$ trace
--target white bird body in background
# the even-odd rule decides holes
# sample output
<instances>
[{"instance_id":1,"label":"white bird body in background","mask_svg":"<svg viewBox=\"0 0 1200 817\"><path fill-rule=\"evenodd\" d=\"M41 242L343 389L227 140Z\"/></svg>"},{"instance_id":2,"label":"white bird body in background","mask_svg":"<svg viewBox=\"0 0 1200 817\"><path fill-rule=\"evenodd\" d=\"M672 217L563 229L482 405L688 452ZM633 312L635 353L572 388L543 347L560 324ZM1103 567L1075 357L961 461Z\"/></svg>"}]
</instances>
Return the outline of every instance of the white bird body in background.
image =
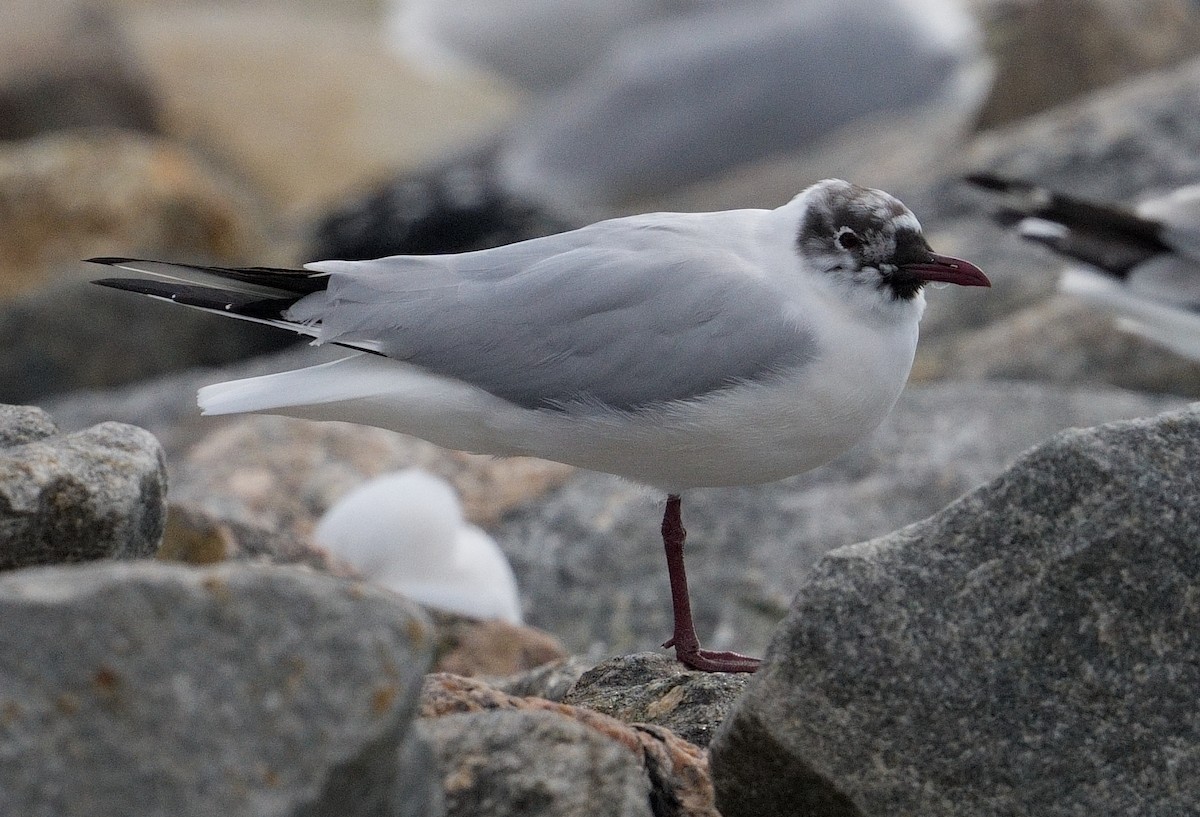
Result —
<instances>
[{"instance_id":1,"label":"white bird body in background","mask_svg":"<svg viewBox=\"0 0 1200 817\"><path fill-rule=\"evenodd\" d=\"M428 607L475 618L498 619L519 625L522 620L516 580L506 557L491 536L464 521L461 505L452 487L441 479L415 468L371 478L342 497L324 513L312 535L315 542L334 556L357 569L365 578Z\"/></svg>"}]
</instances>

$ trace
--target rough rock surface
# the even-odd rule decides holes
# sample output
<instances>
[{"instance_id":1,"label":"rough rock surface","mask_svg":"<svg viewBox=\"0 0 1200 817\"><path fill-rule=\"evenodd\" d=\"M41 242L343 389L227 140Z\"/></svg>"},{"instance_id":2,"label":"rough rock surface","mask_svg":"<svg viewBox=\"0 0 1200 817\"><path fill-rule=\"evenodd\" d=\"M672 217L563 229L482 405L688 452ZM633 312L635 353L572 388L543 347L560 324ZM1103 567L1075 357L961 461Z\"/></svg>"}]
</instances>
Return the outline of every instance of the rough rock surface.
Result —
<instances>
[{"instance_id":1,"label":"rough rock surface","mask_svg":"<svg viewBox=\"0 0 1200 817\"><path fill-rule=\"evenodd\" d=\"M652 817L650 785L635 757L618 744L578 722L546 712L509 710L450 715L420 724L420 729L434 748L442 769L447 817L592 817Z\"/></svg>"},{"instance_id":2,"label":"rough rock surface","mask_svg":"<svg viewBox=\"0 0 1200 817\"><path fill-rule=\"evenodd\" d=\"M803 586L760 671L712 744L714 776L724 816L794 814L799 804L836 803L823 813L855 815L1188 814L1200 808L1200 723L1194 693L1200 684L1200 596L1200 504L1200 407L1149 418L1063 433L1028 453L1007 472L927 521L828 555Z\"/></svg>"},{"instance_id":3,"label":"rough rock surface","mask_svg":"<svg viewBox=\"0 0 1200 817\"><path fill-rule=\"evenodd\" d=\"M436 810L401 811L401 805L428 781L405 781L397 762L432 646L428 625L415 608L380 590L290 567L235 565L204 569L143 562L31 569L0 577L0 766L0 813L16 815L322 815L437 814Z\"/></svg>"},{"instance_id":4,"label":"rough rock surface","mask_svg":"<svg viewBox=\"0 0 1200 817\"><path fill-rule=\"evenodd\" d=\"M546 713L567 721L574 721L606 739L615 742L632 757L646 785L644 789L657 817L716 817L706 753L663 727L644 724L629 725L609 716L584 708L574 707L537 698L522 698L504 693L479 680L440 673L427 676L422 690L420 714L424 724L455 714L492 712L497 710ZM435 744L453 738L460 732L477 728L471 720L454 722ZM586 760L571 770L570 775L579 786L595 776ZM456 774L447 773L446 788L449 798ZM464 763L463 759L450 759L453 750L445 753L446 763ZM513 759L500 755L496 764L511 764ZM489 760L485 758L473 762L476 767L485 767ZM631 804L632 813L642 813L636 804ZM478 811L461 813L492 813L481 807ZM527 749L517 748L518 757ZM495 776L491 769L486 778Z\"/></svg>"},{"instance_id":5,"label":"rough rock surface","mask_svg":"<svg viewBox=\"0 0 1200 817\"><path fill-rule=\"evenodd\" d=\"M1025 449L1064 428L1152 414L1185 402L1109 390L1071 389L1016 383L945 383L906 390L895 410L873 436L839 460L807 474L764 486L691 491L683 497L683 521L688 530L687 561L695 617L702 642L706 647L760 653L806 572L827 550L878 536L925 517L1000 472ZM572 651L596 658L654 648L670 634L670 602L659 528L662 496L614 478L582 472L558 491L534 505L512 512L494 532L517 572L528 624L553 632Z\"/></svg>"},{"instance_id":6,"label":"rough rock surface","mask_svg":"<svg viewBox=\"0 0 1200 817\"><path fill-rule=\"evenodd\" d=\"M568 705L584 707L612 716L625 722L655 724L670 729L684 739L701 747L707 747L716 729L725 718L733 702L744 689L751 676L744 674L705 673L688 669L673 659L661 654L644 653L610 659L585 672L562 700Z\"/></svg>"},{"instance_id":7,"label":"rough rock surface","mask_svg":"<svg viewBox=\"0 0 1200 817\"><path fill-rule=\"evenodd\" d=\"M509 623L498 619L478 620L429 609L428 613L437 631L434 670L464 676L508 676L530 670L567 657L562 645L551 635L542 631Z\"/></svg>"},{"instance_id":8,"label":"rough rock surface","mask_svg":"<svg viewBox=\"0 0 1200 817\"><path fill-rule=\"evenodd\" d=\"M0 448L0 569L104 558L135 558L151 555L157 549L164 525L166 481L162 451L154 437L142 429L117 423L105 423L74 434L56 436L47 417L35 409L8 406L2 419L10 422L0 436L11 443Z\"/></svg>"}]
</instances>

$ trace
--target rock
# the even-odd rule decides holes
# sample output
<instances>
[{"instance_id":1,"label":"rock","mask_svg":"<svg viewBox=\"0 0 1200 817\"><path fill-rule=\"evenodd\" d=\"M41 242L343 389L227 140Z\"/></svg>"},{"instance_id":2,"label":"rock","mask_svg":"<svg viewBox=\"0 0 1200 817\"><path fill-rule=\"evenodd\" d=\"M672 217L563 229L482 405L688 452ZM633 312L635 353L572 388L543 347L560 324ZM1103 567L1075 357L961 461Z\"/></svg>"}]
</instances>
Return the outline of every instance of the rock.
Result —
<instances>
[{"instance_id":1,"label":"rock","mask_svg":"<svg viewBox=\"0 0 1200 817\"><path fill-rule=\"evenodd\" d=\"M490 813L474 800L483 788L476 782L481 778L490 785L514 786L513 782L504 782L517 758L553 752L552 747L521 746L515 753L504 754L516 740L510 737L523 721L515 719L502 721L457 719L439 730L437 725L448 716L514 711L518 714L544 713L566 722L573 721L608 742L615 742L633 761L642 782L616 786L595 803L613 801L633 814L645 813L636 798L626 799L624 786L631 785L646 793L644 802L653 807L653 814L674 817L716 817L705 752L662 727L650 725L629 726L611 717L587 709L572 707L536 698L518 698L499 691L478 680L443 674L427 675L421 694L421 724L435 745L451 744L450 749L438 748L443 765L450 814ZM585 758L566 774L552 770L557 791L564 775L580 785L604 779L594 771L595 764ZM469 745L462 747L463 733L495 729L499 733L494 742L496 750L479 757L480 752ZM568 742L589 744L618 770L626 764L609 760L608 744L573 736ZM457 784L470 792L457 801L465 809L475 806L479 811L457 811L454 790ZM581 735L576 729L562 727L550 729L550 734ZM546 769L545 762L528 761L536 770ZM546 784L534 780L529 787L546 788ZM549 813L575 814L575 810ZM502 779L493 784L493 776Z\"/></svg>"},{"instance_id":2,"label":"rock","mask_svg":"<svg viewBox=\"0 0 1200 817\"><path fill-rule=\"evenodd\" d=\"M276 564L300 564L342 577L361 578L353 569L332 559L328 553L303 540L287 534L236 520L220 519L193 505L173 502L168 508L167 519L161 545L157 555L160 559L198 565L207 565L229 560L266 562Z\"/></svg>"},{"instance_id":3,"label":"rock","mask_svg":"<svg viewBox=\"0 0 1200 817\"><path fill-rule=\"evenodd\" d=\"M149 254L159 257L272 263L269 219L261 203L243 186L178 146L143 135L104 130L60 134L0 145L0 295L9 297L42 286L54 270L92 256Z\"/></svg>"},{"instance_id":4,"label":"rock","mask_svg":"<svg viewBox=\"0 0 1200 817\"><path fill-rule=\"evenodd\" d=\"M108 558L139 558L155 553L164 525L166 482L162 452L153 436L140 428L109 422L70 435L56 435L48 418L35 410L7 407L4 414L16 422L0 434L11 443L0 449L0 570L34 565Z\"/></svg>"},{"instance_id":5,"label":"rock","mask_svg":"<svg viewBox=\"0 0 1200 817\"><path fill-rule=\"evenodd\" d=\"M6 405L0 404L0 448L9 448L53 436L58 430L48 413L38 407Z\"/></svg>"},{"instance_id":6,"label":"rock","mask_svg":"<svg viewBox=\"0 0 1200 817\"><path fill-rule=\"evenodd\" d=\"M127 34L136 55L159 90L166 132L184 143L202 146L228 166L239 168L279 206L293 213L325 206L347 194L353 186L365 186L400 169L413 169L486 135L509 118L517 103L514 94L498 85L473 79L435 79L392 53L380 35L380 22L367 15L310 6L300 15L292 7L273 3L222 7L219 14L204 5L142 5L125 16Z\"/></svg>"},{"instance_id":7,"label":"rock","mask_svg":"<svg viewBox=\"0 0 1200 817\"><path fill-rule=\"evenodd\" d=\"M485 814L491 817L580 817L598 815L617 817L652 817L649 783L634 757L619 745L581 724L547 712L527 711L497 711L452 715L422 723L420 729L433 745L441 768L448 817L470 817Z\"/></svg>"},{"instance_id":8,"label":"rock","mask_svg":"<svg viewBox=\"0 0 1200 817\"><path fill-rule=\"evenodd\" d=\"M584 673L562 700L565 704L584 707L609 715L627 723L649 723L665 727L696 746L707 747L716 728L724 720L733 701L744 689L750 676L743 674L708 673L690 670L662 654L642 653L608 660Z\"/></svg>"},{"instance_id":9,"label":"rock","mask_svg":"<svg viewBox=\"0 0 1200 817\"><path fill-rule=\"evenodd\" d=\"M794 814L799 804L839 803L821 813L956 815L1186 814L1200 809L1200 724L1193 693L1200 683L1200 632L1192 625L1200 611L1196 588L1200 582L1200 473L1200 408L1062 434L1028 453L1002 475L925 522L827 555L805 583L772 645L766 662L713 741L711 758L724 816Z\"/></svg>"},{"instance_id":10,"label":"rock","mask_svg":"<svg viewBox=\"0 0 1200 817\"><path fill-rule=\"evenodd\" d=\"M0 392L6 401L36 401L50 394L85 388L103 388L190 366L226 362L296 342L291 333L217 317L94 287L85 280L105 276L98 266L78 263L84 258L109 255L179 258L198 261L278 263L281 252L271 248L269 218L254 197L241 186L180 148L142 135L113 132L66 133L0 146L0 342L7 351L0 363Z\"/></svg>"},{"instance_id":11,"label":"rock","mask_svg":"<svg viewBox=\"0 0 1200 817\"><path fill-rule=\"evenodd\" d=\"M1190 0L1145 0L1134 5L1116 0L1035 0L1031 2L1009 2L1005 0L975 0L988 33L989 49L997 62L993 85L975 126L985 130L1061 104L1082 94L1147 71L1168 66L1200 52L1200 17Z\"/></svg>"},{"instance_id":12,"label":"rock","mask_svg":"<svg viewBox=\"0 0 1200 817\"><path fill-rule=\"evenodd\" d=\"M424 441L375 428L338 423L322 423L271 416L239 417L195 446L173 480L173 497L203 506L221 518L245 520L307 538L319 517L335 500L368 477L414 465L449 480L459 492L467 520L480 526L495 522L504 512L558 485L573 471L567 466L526 458L497 458L447 451Z\"/></svg>"},{"instance_id":13,"label":"rock","mask_svg":"<svg viewBox=\"0 0 1200 817\"><path fill-rule=\"evenodd\" d=\"M457 615L427 610L436 627L438 644L435 655L435 671L464 676L488 675L507 676L567 658L562 645L552 636L545 632L495 619L475 620Z\"/></svg>"},{"instance_id":14,"label":"rock","mask_svg":"<svg viewBox=\"0 0 1200 817\"><path fill-rule=\"evenodd\" d=\"M10 0L5 5L5 26L0 32L0 52L5 58L0 67L0 140L23 139L50 131L97 126L104 126L152 132L158 128L159 113L151 87L131 56L109 9L98 4L68 0Z\"/></svg>"},{"instance_id":15,"label":"rock","mask_svg":"<svg viewBox=\"0 0 1200 817\"><path fill-rule=\"evenodd\" d=\"M944 383L908 389L890 416L872 437L833 463L803 475L768 485L693 491L683 497L683 521L688 530L687 559L693 610L702 644L713 649L733 649L755 655L762 650L807 571L828 550L881 535L926 517L1001 471L1025 449L1063 428L1157 413L1184 401L1089 388L1069 389L1017 383ZM580 473L556 492L532 505L512 511L493 532L511 561L522 590L527 624L553 632L570 651L591 655L622 654L653 648L671 634L670 599L659 528L663 498L651 491L608 476Z\"/></svg>"},{"instance_id":16,"label":"rock","mask_svg":"<svg viewBox=\"0 0 1200 817\"><path fill-rule=\"evenodd\" d=\"M368 191L359 193L321 217L313 227L306 258L312 260L335 259L358 260L405 254L457 253L490 248L565 231L582 225L545 206L503 189L490 162L490 154L480 155L473 153L412 172L404 173Z\"/></svg>"},{"instance_id":17,"label":"rock","mask_svg":"<svg viewBox=\"0 0 1200 817\"><path fill-rule=\"evenodd\" d=\"M233 565L204 569L145 562L25 570L0 579L0 724L0 813L75 815L102 813L141 815L331 815L438 814L415 798L428 781L406 780L398 762L432 646L428 626L415 608L370 587L288 567Z\"/></svg>"},{"instance_id":18,"label":"rock","mask_svg":"<svg viewBox=\"0 0 1200 817\"><path fill-rule=\"evenodd\" d=\"M1067 385L1112 385L1138 391L1200 396L1200 364L1174 354L1146 340L1118 329L1112 316L1068 296L1060 294L973 332L952 335L923 346L913 370L913 381L945 379L1020 379Z\"/></svg>"},{"instance_id":19,"label":"rock","mask_svg":"<svg viewBox=\"0 0 1200 817\"><path fill-rule=\"evenodd\" d=\"M51 395L62 395L85 389L104 389L199 365L212 365L295 344L293 335L267 327L222 318L77 281L67 281L0 304L0 340L7 352L0 360L0 392L6 400L35 401L44 405ZM196 412L193 394L191 412Z\"/></svg>"},{"instance_id":20,"label":"rock","mask_svg":"<svg viewBox=\"0 0 1200 817\"><path fill-rule=\"evenodd\" d=\"M590 663L577 656L569 656L526 671L503 677L489 677L485 679L488 684L497 690L518 697L535 697L557 702L561 702L583 673L590 668Z\"/></svg>"}]
</instances>

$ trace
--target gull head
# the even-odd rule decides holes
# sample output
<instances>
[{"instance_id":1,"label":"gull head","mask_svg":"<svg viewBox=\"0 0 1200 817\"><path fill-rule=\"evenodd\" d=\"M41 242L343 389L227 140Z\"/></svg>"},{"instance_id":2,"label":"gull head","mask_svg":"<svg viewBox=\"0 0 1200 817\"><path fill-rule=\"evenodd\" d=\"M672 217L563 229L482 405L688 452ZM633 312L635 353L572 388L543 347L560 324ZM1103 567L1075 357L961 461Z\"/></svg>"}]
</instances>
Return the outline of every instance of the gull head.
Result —
<instances>
[{"instance_id":1,"label":"gull head","mask_svg":"<svg viewBox=\"0 0 1200 817\"><path fill-rule=\"evenodd\" d=\"M805 266L817 275L856 291L873 291L889 302L912 302L917 300L924 285L930 282L943 282L966 286L990 286L990 282L981 270L970 262L933 252L924 236L918 219L901 201L884 191L862 187L837 179L829 179L816 183L794 199L801 211L794 249Z\"/></svg>"}]
</instances>

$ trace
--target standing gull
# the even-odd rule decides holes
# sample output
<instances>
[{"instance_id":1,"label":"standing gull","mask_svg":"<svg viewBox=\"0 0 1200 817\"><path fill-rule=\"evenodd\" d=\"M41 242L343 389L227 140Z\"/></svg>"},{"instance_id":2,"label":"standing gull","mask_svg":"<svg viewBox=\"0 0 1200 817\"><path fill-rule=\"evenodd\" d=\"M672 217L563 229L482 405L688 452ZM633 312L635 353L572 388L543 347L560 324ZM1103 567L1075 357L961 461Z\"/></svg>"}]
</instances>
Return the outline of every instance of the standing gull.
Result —
<instances>
[{"instance_id":1,"label":"standing gull","mask_svg":"<svg viewBox=\"0 0 1200 817\"><path fill-rule=\"evenodd\" d=\"M913 213L889 194L836 180L818 182L778 209L648 214L604 221L574 231L481 251L442 256L396 256L370 261L322 261L297 270L204 267L110 258L97 262L149 274L153 279L105 279L96 283L284 328L357 351L333 363L204 387L198 397L205 414L260 412L367 424L411 434L450 448L500 455L531 455L621 476L662 489L668 495L662 530L672 594L674 633L666 643L687 666L710 671L754 671L759 661L736 653L702 650L694 630L683 562L682 492L689 488L764 483L806 471L835 458L873 430L895 404L912 366L927 281L986 287L989 280L972 264L932 252Z\"/></svg>"}]
</instances>

